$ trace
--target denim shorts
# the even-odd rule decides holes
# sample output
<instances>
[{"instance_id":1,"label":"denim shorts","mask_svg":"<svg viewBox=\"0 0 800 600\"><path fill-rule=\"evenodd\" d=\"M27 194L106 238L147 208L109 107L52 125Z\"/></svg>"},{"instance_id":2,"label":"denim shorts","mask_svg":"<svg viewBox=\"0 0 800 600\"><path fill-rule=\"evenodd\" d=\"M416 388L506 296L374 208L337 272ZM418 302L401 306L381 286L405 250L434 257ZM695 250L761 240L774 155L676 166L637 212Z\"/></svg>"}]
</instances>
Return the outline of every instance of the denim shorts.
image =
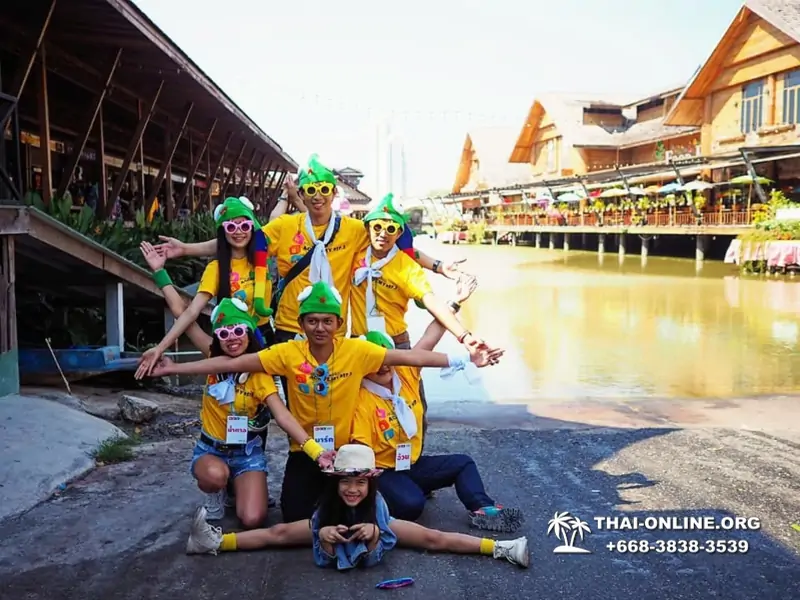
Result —
<instances>
[{"instance_id":1,"label":"denim shorts","mask_svg":"<svg viewBox=\"0 0 800 600\"><path fill-rule=\"evenodd\" d=\"M260 447L255 448L248 457L245 448L231 452L222 452L203 442L198 440L194 448L190 466L190 472L194 476L194 466L197 460L201 457L209 454L217 457L223 460L229 468L231 480L244 473L254 471L268 473L268 468L264 448Z\"/></svg>"}]
</instances>

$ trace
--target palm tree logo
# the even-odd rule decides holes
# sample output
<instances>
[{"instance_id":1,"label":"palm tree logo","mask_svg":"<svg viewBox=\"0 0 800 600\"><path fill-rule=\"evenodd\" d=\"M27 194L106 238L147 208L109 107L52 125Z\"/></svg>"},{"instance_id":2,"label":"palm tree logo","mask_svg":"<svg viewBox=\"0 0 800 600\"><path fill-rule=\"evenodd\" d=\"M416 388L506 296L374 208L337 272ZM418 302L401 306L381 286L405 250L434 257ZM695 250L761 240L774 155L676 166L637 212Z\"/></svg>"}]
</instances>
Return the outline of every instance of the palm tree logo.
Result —
<instances>
[{"instance_id":1,"label":"palm tree logo","mask_svg":"<svg viewBox=\"0 0 800 600\"><path fill-rule=\"evenodd\" d=\"M585 532L587 534L592 533L587 523L572 515L568 512L556 512L553 518L549 521L547 535L554 534L556 538L564 543L554 549L553 553L576 554L592 554L589 550L575 546L576 537L583 541Z\"/></svg>"}]
</instances>

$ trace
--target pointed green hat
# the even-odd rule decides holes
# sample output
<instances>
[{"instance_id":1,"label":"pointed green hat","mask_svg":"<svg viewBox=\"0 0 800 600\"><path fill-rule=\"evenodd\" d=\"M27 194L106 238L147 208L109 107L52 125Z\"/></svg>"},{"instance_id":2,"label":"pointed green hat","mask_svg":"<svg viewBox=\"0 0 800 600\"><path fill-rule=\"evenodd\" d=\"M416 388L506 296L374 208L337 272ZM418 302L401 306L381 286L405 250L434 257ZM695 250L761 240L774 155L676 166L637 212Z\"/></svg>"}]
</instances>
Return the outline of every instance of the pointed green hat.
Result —
<instances>
[{"instance_id":1,"label":"pointed green hat","mask_svg":"<svg viewBox=\"0 0 800 600\"><path fill-rule=\"evenodd\" d=\"M323 281L319 281L310 286L308 286L298 295L299 307L299 316L312 313L332 314L341 317L341 310L342 298L337 289Z\"/></svg>"},{"instance_id":2,"label":"pointed green hat","mask_svg":"<svg viewBox=\"0 0 800 600\"><path fill-rule=\"evenodd\" d=\"M214 330L221 327L243 325L252 331L255 331L257 324L256 320L250 315L246 304L237 298L223 298L215 308L211 315L211 323Z\"/></svg>"},{"instance_id":3,"label":"pointed green hat","mask_svg":"<svg viewBox=\"0 0 800 600\"><path fill-rule=\"evenodd\" d=\"M335 186L337 182L335 175L332 171L320 163L317 154L313 154L309 160L307 168L300 172L298 178L298 185L301 186L308 183L329 183Z\"/></svg>"},{"instance_id":4,"label":"pointed green hat","mask_svg":"<svg viewBox=\"0 0 800 600\"><path fill-rule=\"evenodd\" d=\"M214 209L214 218L216 226L219 227L224 222L241 217L245 217L253 221L253 227L257 230L260 226L256 217L253 204L245 197L228 197Z\"/></svg>"},{"instance_id":5,"label":"pointed green hat","mask_svg":"<svg viewBox=\"0 0 800 600\"><path fill-rule=\"evenodd\" d=\"M381 202L366 215L363 220L365 223L374 220L382 219L393 221L402 227L406 226L406 220L402 212L402 208L399 202L395 202L392 193L388 193L381 201Z\"/></svg>"}]
</instances>

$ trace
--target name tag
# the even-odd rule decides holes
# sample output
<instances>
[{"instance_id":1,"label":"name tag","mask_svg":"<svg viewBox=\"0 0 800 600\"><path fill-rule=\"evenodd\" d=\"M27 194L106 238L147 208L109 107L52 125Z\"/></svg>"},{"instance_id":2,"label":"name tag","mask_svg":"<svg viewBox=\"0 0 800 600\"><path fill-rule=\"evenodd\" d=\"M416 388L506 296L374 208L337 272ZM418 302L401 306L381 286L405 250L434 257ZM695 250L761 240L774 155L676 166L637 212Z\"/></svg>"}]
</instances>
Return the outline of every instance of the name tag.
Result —
<instances>
[{"instance_id":1,"label":"name tag","mask_svg":"<svg viewBox=\"0 0 800 600\"><path fill-rule=\"evenodd\" d=\"M246 444L248 440L248 416L230 415L227 417L226 440L226 444Z\"/></svg>"},{"instance_id":2,"label":"name tag","mask_svg":"<svg viewBox=\"0 0 800 600\"><path fill-rule=\"evenodd\" d=\"M334 426L315 426L313 429L314 440L323 447L326 451L335 449L335 435Z\"/></svg>"},{"instance_id":3,"label":"name tag","mask_svg":"<svg viewBox=\"0 0 800 600\"><path fill-rule=\"evenodd\" d=\"M396 459L395 470L398 471L409 470L411 467L411 444L409 443L398 444L396 451Z\"/></svg>"}]
</instances>

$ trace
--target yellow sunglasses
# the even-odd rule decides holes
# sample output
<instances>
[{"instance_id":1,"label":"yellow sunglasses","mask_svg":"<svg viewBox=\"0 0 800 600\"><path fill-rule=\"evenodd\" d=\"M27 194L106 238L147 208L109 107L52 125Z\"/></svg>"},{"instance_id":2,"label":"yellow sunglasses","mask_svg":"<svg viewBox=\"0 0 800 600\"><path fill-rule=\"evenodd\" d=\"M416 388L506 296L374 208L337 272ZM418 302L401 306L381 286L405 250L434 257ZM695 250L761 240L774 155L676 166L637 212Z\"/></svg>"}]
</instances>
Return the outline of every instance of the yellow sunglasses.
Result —
<instances>
[{"instance_id":1,"label":"yellow sunglasses","mask_svg":"<svg viewBox=\"0 0 800 600\"><path fill-rule=\"evenodd\" d=\"M371 228L376 234L380 233L385 230L388 235L394 235L399 232L400 232L402 228L399 225L392 221L380 220L375 220L370 223Z\"/></svg>"},{"instance_id":2,"label":"yellow sunglasses","mask_svg":"<svg viewBox=\"0 0 800 600\"><path fill-rule=\"evenodd\" d=\"M314 196L318 193L323 196L329 196L333 194L334 186L329 183L306 183L301 186L301 189L304 195L308 197Z\"/></svg>"}]
</instances>

